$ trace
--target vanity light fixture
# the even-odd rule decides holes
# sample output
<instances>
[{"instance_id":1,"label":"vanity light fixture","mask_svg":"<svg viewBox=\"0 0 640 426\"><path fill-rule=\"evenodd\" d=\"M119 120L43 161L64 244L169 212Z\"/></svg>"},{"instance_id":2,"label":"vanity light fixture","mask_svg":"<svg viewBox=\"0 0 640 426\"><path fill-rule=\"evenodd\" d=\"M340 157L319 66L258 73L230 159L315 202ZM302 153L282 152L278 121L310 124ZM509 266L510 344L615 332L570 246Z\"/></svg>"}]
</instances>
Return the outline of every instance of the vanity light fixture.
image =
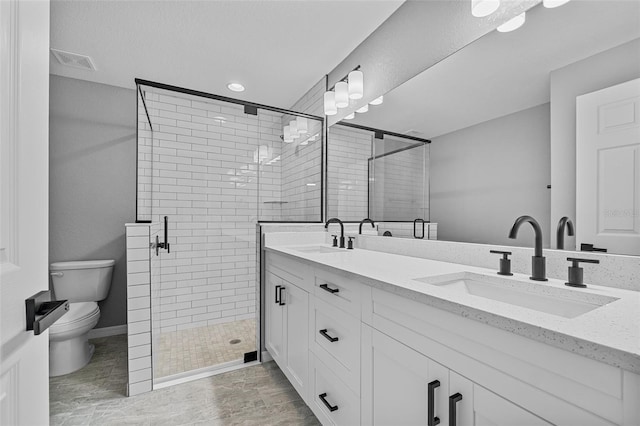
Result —
<instances>
[{"instance_id":1,"label":"vanity light fixture","mask_svg":"<svg viewBox=\"0 0 640 426\"><path fill-rule=\"evenodd\" d=\"M505 23L497 27L497 31L504 33L513 31L521 27L525 23L526 17L525 18L526 12L523 12Z\"/></svg>"},{"instance_id":2,"label":"vanity light fixture","mask_svg":"<svg viewBox=\"0 0 640 426\"><path fill-rule=\"evenodd\" d=\"M370 105L379 105L383 103L383 96L381 96L369 102Z\"/></svg>"},{"instance_id":3,"label":"vanity light fixture","mask_svg":"<svg viewBox=\"0 0 640 426\"><path fill-rule=\"evenodd\" d=\"M349 98L355 100L360 99L364 96L363 72L357 69L348 73L348 86Z\"/></svg>"},{"instance_id":4,"label":"vanity light fixture","mask_svg":"<svg viewBox=\"0 0 640 426\"><path fill-rule=\"evenodd\" d=\"M297 124L297 120L293 119L295 120L290 121L289 125L290 129L291 135L294 139L298 138L300 136L298 130Z\"/></svg>"},{"instance_id":5,"label":"vanity light fixture","mask_svg":"<svg viewBox=\"0 0 640 426\"><path fill-rule=\"evenodd\" d=\"M368 104L366 104L360 108L355 111L358 113L365 113L367 112L369 108L368 109Z\"/></svg>"},{"instance_id":6,"label":"vanity light fixture","mask_svg":"<svg viewBox=\"0 0 640 426\"><path fill-rule=\"evenodd\" d=\"M350 120L355 118L355 113L352 113L344 117L345 120Z\"/></svg>"},{"instance_id":7,"label":"vanity light fixture","mask_svg":"<svg viewBox=\"0 0 640 426\"><path fill-rule=\"evenodd\" d=\"M471 0L472 11L472 15L476 17L485 17L493 13L499 8L500 4L500 0Z\"/></svg>"},{"instance_id":8,"label":"vanity light fixture","mask_svg":"<svg viewBox=\"0 0 640 426\"><path fill-rule=\"evenodd\" d=\"M571 0L543 0L543 6L546 8L553 8L561 6L565 4Z\"/></svg>"},{"instance_id":9,"label":"vanity light fixture","mask_svg":"<svg viewBox=\"0 0 640 426\"><path fill-rule=\"evenodd\" d=\"M242 84L235 82L231 82L227 84L227 88L232 91L237 92L241 92L245 90L245 88Z\"/></svg>"},{"instance_id":10,"label":"vanity light fixture","mask_svg":"<svg viewBox=\"0 0 640 426\"><path fill-rule=\"evenodd\" d=\"M285 143L292 143L294 140L291 134L290 127L289 125L283 127L285 128L283 129L284 133L283 139Z\"/></svg>"},{"instance_id":11,"label":"vanity light fixture","mask_svg":"<svg viewBox=\"0 0 640 426\"><path fill-rule=\"evenodd\" d=\"M331 91L328 91L324 93L324 113L329 116L338 114L337 113L337 109L335 96L335 92Z\"/></svg>"},{"instance_id":12,"label":"vanity light fixture","mask_svg":"<svg viewBox=\"0 0 640 426\"><path fill-rule=\"evenodd\" d=\"M338 108L346 108L349 104L349 85L346 81L341 81L335 84L335 103Z\"/></svg>"},{"instance_id":13,"label":"vanity light fixture","mask_svg":"<svg viewBox=\"0 0 640 426\"><path fill-rule=\"evenodd\" d=\"M297 126L297 130L300 135L303 135L308 133L308 122L306 118L302 117L297 117L296 120Z\"/></svg>"}]
</instances>

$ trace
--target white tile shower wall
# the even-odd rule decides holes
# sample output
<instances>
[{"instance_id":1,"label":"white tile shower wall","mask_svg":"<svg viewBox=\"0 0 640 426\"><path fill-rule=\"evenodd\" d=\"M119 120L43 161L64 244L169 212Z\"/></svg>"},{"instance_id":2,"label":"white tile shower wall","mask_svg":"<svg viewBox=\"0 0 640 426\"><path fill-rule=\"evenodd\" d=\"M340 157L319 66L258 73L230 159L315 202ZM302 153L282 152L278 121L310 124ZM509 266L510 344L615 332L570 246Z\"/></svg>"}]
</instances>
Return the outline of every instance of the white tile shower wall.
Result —
<instances>
[{"instance_id":1,"label":"white tile shower wall","mask_svg":"<svg viewBox=\"0 0 640 426\"><path fill-rule=\"evenodd\" d=\"M137 153L138 157L137 174L137 220L151 220L152 178L152 132L148 121L140 91L137 92L138 101L137 139Z\"/></svg>"},{"instance_id":2,"label":"white tile shower wall","mask_svg":"<svg viewBox=\"0 0 640 426\"><path fill-rule=\"evenodd\" d=\"M412 220L418 218L429 220L429 205L428 190L429 186L428 161L429 150L427 145L401 151L380 157L370 162L370 166L373 170L373 179L371 187L371 217L377 220Z\"/></svg>"},{"instance_id":3,"label":"white tile shower wall","mask_svg":"<svg viewBox=\"0 0 640 426\"><path fill-rule=\"evenodd\" d=\"M327 168L328 189L327 196L327 211L328 217L337 217L344 221L358 221L368 216L368 160L371 156L373 132L335 125L328 129Z\"/></svg>"},{"instance_id":4,"label":"white tile shower wall","mask_svg":"<svg viewBox=\"0 0 640 426\"><path fill-rule=\"evenodd\" d=\"M161 275L158 306L160 331L165 332L255 317L256 268L255 227L258 211L258 162L267 163L279 155L280 114L260 110L257 116L244 114L244 106L211 100L199 100L149 92L146 103L153 127L153 220L161 222L164 215L169 216L169 241L172 250L161 254ZM274 199L278 198L278 168L272 167L261 176Z\"/></svg>"},{"instance_id":5,"label":"white tile shower wall","mask_svg":"<svg viewBox=\"0 0 640 426\"><path fill-rule=\"evenodd\" d=\"M150 262L150 245L151 233L158 233L159 225L141 224L126 224L127 270L127 311L128 345L128 374L127 395L132 396L152 390L151 329L151 298L152 262Z\"/></svg>"}]
</instances>

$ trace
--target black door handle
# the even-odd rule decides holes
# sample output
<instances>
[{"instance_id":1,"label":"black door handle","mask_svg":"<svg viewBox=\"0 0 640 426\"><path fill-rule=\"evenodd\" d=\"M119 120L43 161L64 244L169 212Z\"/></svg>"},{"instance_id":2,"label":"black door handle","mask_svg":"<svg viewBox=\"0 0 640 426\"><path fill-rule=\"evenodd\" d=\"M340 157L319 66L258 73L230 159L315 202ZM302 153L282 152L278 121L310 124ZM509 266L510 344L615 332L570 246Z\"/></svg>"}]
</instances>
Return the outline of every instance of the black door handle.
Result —
<instances>
[{"instance_id":1,"label":"black door handle","mask_svg":"<svg viewBox=\"0 0 640 426\"><path fill-rule=\"evenodd\" d=\"M339 338L337 337L332 337L326 332L329 330L325 329L321 329L323 330L319 330L319 333L331 342L335 342L339 340Z\"/></svg>"},{"instance_id":2,"label":"black door handle","mask_svg":"<svg viewBox=\"0 0 640 426\"><path fill-rule=\"evenodd\" d=\"M435 389L440 386L440 382L437 380L428 383L428 426L435 426L440 423L440 419L434 415L435 403L434 404L435 394Z\"/></svg>"},{"instance_id":3,"label":"black door handle","mask_svg":"<svg viewBox=\"0 0 640 426\"><path fill-rule=\"evenodd\" d=\"M280 306L284 306L285 304L282 297L282 291L285 290L285 287L281 286L279 286L279 290L278 292L279 298L278 303Z\"/></svg>"},{"instance_id":4,"label":"black door handle","mask_svg":"<svg viewBox=\"0 0 640 426\"><path fill-rule=\"evenodd\" d=\"M279 290L281 287L280 285L276 285L275 288L275 303L279 304L280 303L279 296Z\"/></svg>"},{"instance_id":5,"label":"black door handle","mask_svg":"<svg viewBox=\"0 0 640 426\"><path fill-rule=\"evenodd\" d=\"M327 395L327 393L323 393L319 395L319 397L327 408L332 412L338 410L339 407L337 405L333 406L325 399Z\"/></svg>"},{"instance_id":6,"label":"black door handle","mask_svg":"<svg viewBox=\"0 0 640 426\"><path fill-rule=\"evenodd\" d=\"M334 289L328 287L328 284L321 284L319 287L326 291L331 293L334 294L339 292L339 290L338 288Z\"/></svg>"},{"instance_id":7,"label":"black door handle","mask_svg":"<svg viewBox=\"0 0 640 426\"><path fill-rule=\"evenodd\" d=\"M449 397L449 426L456 426L457 422L456 415L457 417L456 403L463 399L462 394L458 393L455 393Z\"/></svg>"}]
</instances>

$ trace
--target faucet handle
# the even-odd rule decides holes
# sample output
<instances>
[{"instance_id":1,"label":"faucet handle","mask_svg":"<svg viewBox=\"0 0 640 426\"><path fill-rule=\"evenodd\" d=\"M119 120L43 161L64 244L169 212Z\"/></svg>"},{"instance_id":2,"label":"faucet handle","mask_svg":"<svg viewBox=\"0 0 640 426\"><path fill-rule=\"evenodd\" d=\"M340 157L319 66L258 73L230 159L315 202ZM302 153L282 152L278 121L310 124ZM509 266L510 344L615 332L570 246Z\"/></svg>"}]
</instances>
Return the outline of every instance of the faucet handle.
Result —
<instances>
[{"instance_id":1,"label":"faucet handle","mask_svg":"<svg viewBox=\"0 0 640 426\"><path fill-rule=\"evenodd\" d=\"M568 257L567 260L573 263L568 269L568 281L564 284L568 286L583 288L587 286L583 283L583 268L579 267L579 263L587 263L598 264L601 262L596 259L592 259L576 258Z\"/></svg>"},{"instance_id":2,"label":"faucet handle","mask_svg":"<svg viewBox=\"0 0 640 426\"><path fill-rule=\"evenodd\" d=\"M332 246L335 247L337 247L338 246L337 235L331 235L333 238L333 242Z\"/></svg>"},{"instance_id":3,"label":"faucet handle","mask_svg":"<svg viewBox=\"0 0 640 426\"><path fill-rule=\"evenodd\" d=\"M351 236L349 236L348 239L348 244L347 249L351 249L355 248L353 246L353 239L355 239L355 237Z\"/></svg>"},{"instance_id":4,"label":"faucet handle","mask_svg":"<svg viewBox=\"0 0 640 426\"><path fill-rule=\"evenodd\" d=\"M496 273L500 275L512 276L511 269L511 261L508 256L513 254L512 252L506 251L490 250L490 253L497 254L502 254L503 258L500 261L500 270Z\"/></svg>"}]
</instances>

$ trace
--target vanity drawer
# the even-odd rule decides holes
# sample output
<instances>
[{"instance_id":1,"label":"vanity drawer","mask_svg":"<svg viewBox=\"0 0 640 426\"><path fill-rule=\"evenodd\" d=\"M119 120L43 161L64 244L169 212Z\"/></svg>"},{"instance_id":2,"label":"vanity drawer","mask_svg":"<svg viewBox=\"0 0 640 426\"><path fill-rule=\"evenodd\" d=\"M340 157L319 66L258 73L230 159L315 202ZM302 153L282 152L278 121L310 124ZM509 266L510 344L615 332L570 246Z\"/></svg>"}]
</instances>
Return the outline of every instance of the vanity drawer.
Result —
<instances>
[{"instance_id":1,"label":"vanity drawer","mask_svg":"<svg viewBox=\"0 0 640 426\"><path fill-rule=\"evenodd\" d=\"M310 333L312 337L311 346L313 351L337 376L341 377L354 392L359 395L360 391L360 320L348 315L343 311L317 298L313 298L310 313Z\"/></svg>"},{"instance_id":2,"label":"vanity drawer","mask_svg":"<svg viewBox=\"0 0 640 426\"><path fill-rule=\"evenodd\" d=\"M360 398L355 394L321 361L316 357L312 355L310 358L311 367L310 372L310 385L311 389L310 402L310 407L323 425L342 425L351 426L360 424Z\"/></svg>"},{"instance_id":3,"label":"vanity drawer","mask_svg":"<svg viewBox=\"0 0 640 426\"><path fill-rule=\"evenodd\" d=\"M307 286L309 282L309 268L304 264L281 255L270 252L267 252L266 257L266 271L274 274L289 282L294 284L306 291L309 292L310 290Z\"/></svg>"},{"instance_id":4,"label":"vanity drawer","mask_svg":"<svg viewBox=\"0 0 640 426\"><path fill-rule=\"evenodd\" d=\"M360 319L361 315L361 297L360 292L361 284L326 271L316 269L314 275L314 293L316 297L346 312L350 315Z\"/></svg>"}]
</instances>

